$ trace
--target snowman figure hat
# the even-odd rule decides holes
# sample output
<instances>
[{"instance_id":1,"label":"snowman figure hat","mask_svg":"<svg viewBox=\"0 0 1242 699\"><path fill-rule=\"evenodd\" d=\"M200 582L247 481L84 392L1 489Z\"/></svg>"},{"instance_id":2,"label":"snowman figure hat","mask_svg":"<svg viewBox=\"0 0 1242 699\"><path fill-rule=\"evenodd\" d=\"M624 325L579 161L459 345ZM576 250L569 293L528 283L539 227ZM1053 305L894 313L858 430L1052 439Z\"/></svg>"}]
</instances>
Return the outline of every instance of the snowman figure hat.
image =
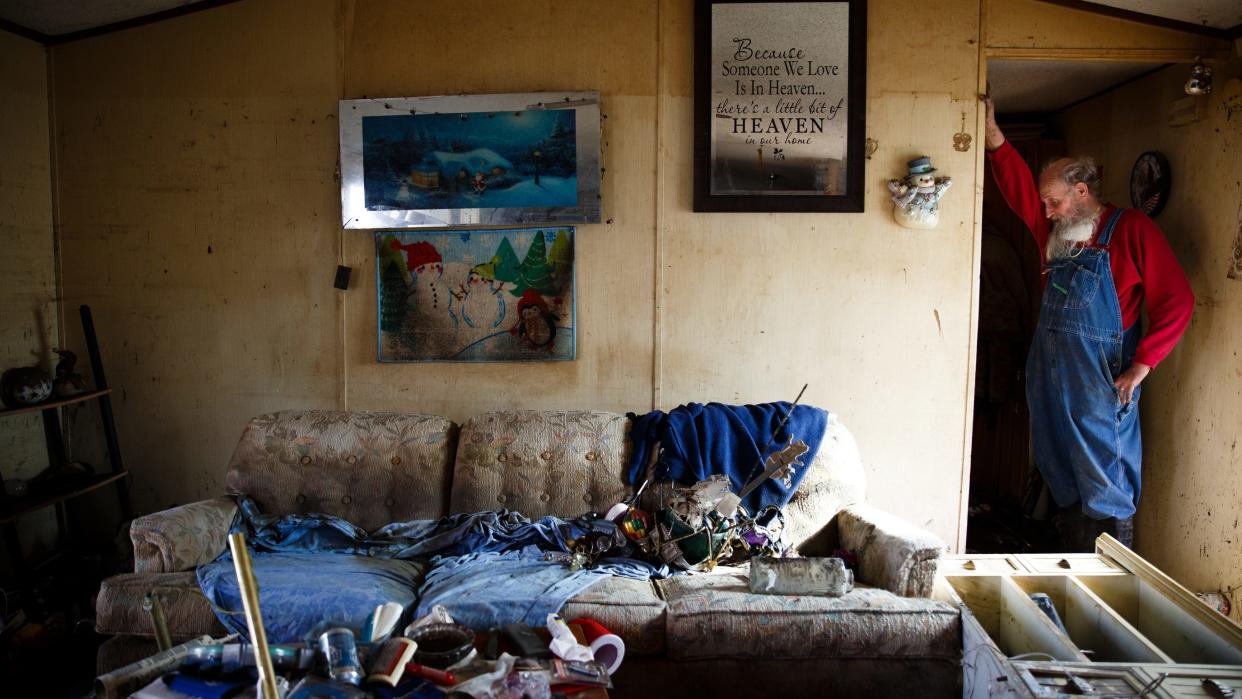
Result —
<instances>
[{"instance_id":1,"label":"snowman figure hat","mask_svg":"<svg viewBox=\"0 0 1242 699\"><path fill-rule=\"evenodd\" d=\"M908 174L905 178L906 183L912 185L916 184L918 179L925 177L935 177L937 170L932 167L929 156L921 156L918 158L908 161Z\"/></svg>"}]
</instances>

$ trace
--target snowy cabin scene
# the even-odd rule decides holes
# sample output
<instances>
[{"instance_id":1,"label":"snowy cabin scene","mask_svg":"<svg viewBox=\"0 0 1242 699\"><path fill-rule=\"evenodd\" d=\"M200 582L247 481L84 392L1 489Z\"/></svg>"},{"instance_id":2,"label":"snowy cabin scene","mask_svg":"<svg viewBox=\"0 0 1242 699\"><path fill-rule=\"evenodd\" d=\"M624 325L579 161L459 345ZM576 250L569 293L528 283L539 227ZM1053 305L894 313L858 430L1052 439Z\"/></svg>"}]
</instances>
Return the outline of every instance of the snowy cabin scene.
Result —
<instances>
[{"instance_id":1,"label":"snowy cabin scene","mask_svg":"<svg viewBox=\"0 0 1242 699\"><path fill-rule=\"evenodd\" d=\"M362 121L365 207L371 211L422 209L569 207L578 205L577 155L575 141L575 113L571 110L531 110L512 112L472 112L457 114L413 114L364 117Z\"/></svg>"}]
</instances>

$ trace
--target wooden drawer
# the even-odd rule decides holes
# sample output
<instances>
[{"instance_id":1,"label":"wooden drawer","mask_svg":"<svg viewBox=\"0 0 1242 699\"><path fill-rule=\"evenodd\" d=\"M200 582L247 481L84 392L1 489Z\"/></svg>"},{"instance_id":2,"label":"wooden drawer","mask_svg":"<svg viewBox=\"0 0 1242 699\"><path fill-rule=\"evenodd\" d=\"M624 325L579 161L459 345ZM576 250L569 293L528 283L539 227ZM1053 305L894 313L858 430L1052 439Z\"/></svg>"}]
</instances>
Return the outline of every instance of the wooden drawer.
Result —
<instances>
[{"instance_id":1,"label":"wooden drawer","mask_svg":"<svg viewBox=\"0 0 1242 699\"><path fill-rule=\"evenodd\" d=\"M1242 695L1242 628L1195 598L1193 594L1106 535L1097 541L1097 554L948 556L937 583L936 596L961 606L963 629L963 695L969 697L1050 697L1091 688L1097 693L1173 697L1203 697L1222 696L1203 682L1211 680ZM1041 610L1033 595L1052 606L1053 615Z\"/></svg>"},{"instance_id":2,"label":"wooden drawer","mask_svg":"<svg viewBox=\"0 0 1242 699\"><path fill-rule=\"evenodd\" d=\"M1030 573L1058 574L1125 574L1124 570L1110 560L1097 554L1019 554L1014 556L1016 563Z\"/></svg>"},{"instance_id":3,"label":"wooden drawer","mask_svg":"<svg viewBox=\"0 0 1242 699\"><path fill-rule=\"evenodd\" d=\"M1007 554L983 554L981 555L959 555L942 557L939 564L939 570L942 575L949 576L976 575L992 575L1011 574L1023 571L1024 567L1020 564L1014 556Z\"/></svg>"}]
</instances>

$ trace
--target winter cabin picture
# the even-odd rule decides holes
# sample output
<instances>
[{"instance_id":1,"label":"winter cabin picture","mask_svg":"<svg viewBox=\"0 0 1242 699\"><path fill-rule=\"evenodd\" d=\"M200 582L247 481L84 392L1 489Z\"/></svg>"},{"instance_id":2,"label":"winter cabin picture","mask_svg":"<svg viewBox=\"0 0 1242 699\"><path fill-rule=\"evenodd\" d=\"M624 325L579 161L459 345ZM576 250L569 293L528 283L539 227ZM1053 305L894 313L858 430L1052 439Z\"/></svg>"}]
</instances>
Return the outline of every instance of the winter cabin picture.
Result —
<instances>
[{"instance_id":1,"label":"winter cabin picture","mask_svg":"<svg viewBox=\"0 0 1242 699\"><path fill-rule=\"evenodd\" d=\"M523 95L464 96L342 101L341 105L342 181L343 222L346 228L387 228L528 223L536 225L600 221L599 113L597 93L536 93Z\"/></svg>"},{"instance_id":2,"label":"winter cabin picture","mask_svg":"<svg viewBox=\"0 0 1242 699\"><path fill-rule=\"evenodd\" d=\"M368 210L571 206L577 203L576 158L573 112L560 111L524 111L516 112L377 116L363 118L363 157L366 204Z\"/></svg>"},{"instance_id":3,"label":"winter cabin picture","mask_svg":"<svg viewBox=\"0 0 1242 699\"><path fill-rule=\"evenodd\" d=\"M574 255L574 230L571 226L533 229L484 230L414 233L383 231L375 233L378 301L378 359L382 362L450 361L486 362L571 360L575 358Z\"/></svg>"}]
</instances>

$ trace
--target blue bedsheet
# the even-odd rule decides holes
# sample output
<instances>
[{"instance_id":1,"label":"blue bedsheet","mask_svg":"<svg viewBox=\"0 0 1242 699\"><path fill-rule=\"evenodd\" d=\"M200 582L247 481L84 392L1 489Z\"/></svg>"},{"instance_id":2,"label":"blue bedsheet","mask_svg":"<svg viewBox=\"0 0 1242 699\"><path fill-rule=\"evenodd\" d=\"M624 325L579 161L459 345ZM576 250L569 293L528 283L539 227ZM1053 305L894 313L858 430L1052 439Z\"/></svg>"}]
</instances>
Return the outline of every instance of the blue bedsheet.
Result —
<instances>
[{"instance_id":1,"label":"blue bedsheet","mask_svg":"<svg viewBox=\"0 0 1242 699\"><path fill-rule=\"evenodd\" d=\"M267 637L273 643L298 641L324 621L358 630L377 604L394 600L411 610L417 598L419 614L442 603L459 622L478 629L514 622L542 625L547 614L559 610L568 599L609 574L645 579L668 575L668 568L625 557L608 558L595 568L571 571L565 563L541 560L545 551L568 551L567 541L593 532L624 542L613 523L600 520L545 518L534 521L510 511L480 512L390 524L370 534L342 519L326 515L263 515L251 499L242 496L232 530L243 532L251 549ZM218 560L198 568L198 582L226 629L248 634L231 557L227 550Z\"/></svg>"},{"instance_id":2,"label":"blue bedsheet","mask_svg":"<svg viewBox=\"0 0 1242 699\"><path fill-rule=\"evenodd\" d=\"M409 610L416 600L416 586L427 567L422 562L333 553L279 553L253 552L251 558L260 593L260 607L268 640L273 643L298 642L322 620L357 631L362 628L368 615L378 605L393 600ZM215 607L216 616L230 632L249 635L231 555L197 569L200 587Z\"/></svg>"}]
</instances>

